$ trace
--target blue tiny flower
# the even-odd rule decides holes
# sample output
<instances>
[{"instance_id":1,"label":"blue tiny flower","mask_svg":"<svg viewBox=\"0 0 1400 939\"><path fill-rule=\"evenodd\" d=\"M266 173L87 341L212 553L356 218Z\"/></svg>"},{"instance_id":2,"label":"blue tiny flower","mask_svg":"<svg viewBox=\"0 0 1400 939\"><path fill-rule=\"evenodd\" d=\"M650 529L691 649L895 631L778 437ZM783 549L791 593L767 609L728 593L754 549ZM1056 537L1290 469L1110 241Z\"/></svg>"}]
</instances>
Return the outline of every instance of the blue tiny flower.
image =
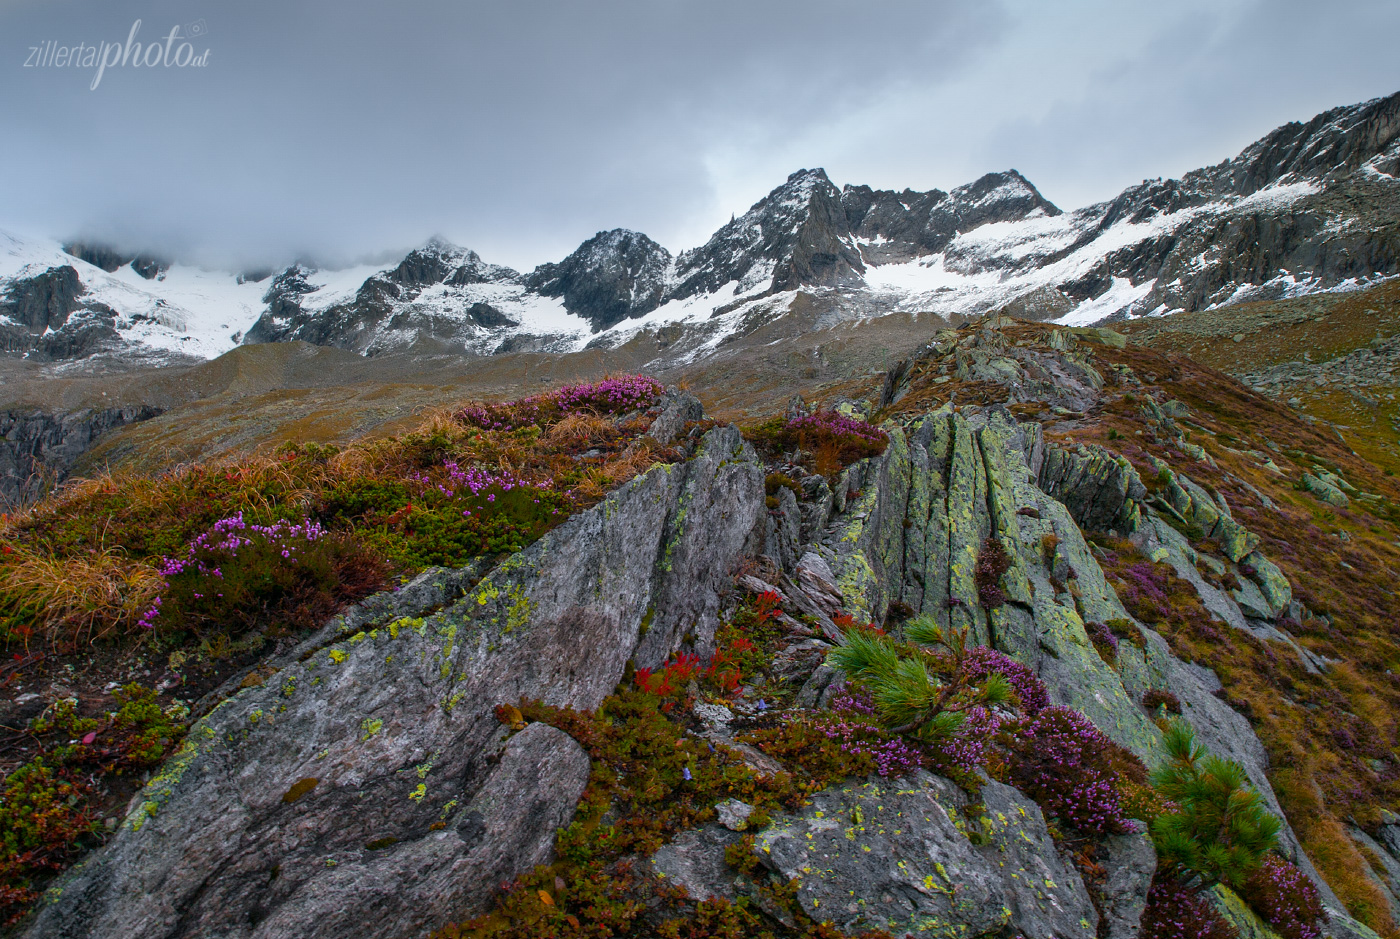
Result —
<instances>
[{"instance_id":1,"label":"blue tiny flower","mask_svg":"<svg viewBox=\"0 0 1400 939\"><path fill-rule=\"evenodd\" d=\"M687 781L692 780L692 775L691 770L686 766L683 770L683 778Z\"/></svg>"}]
</instances>

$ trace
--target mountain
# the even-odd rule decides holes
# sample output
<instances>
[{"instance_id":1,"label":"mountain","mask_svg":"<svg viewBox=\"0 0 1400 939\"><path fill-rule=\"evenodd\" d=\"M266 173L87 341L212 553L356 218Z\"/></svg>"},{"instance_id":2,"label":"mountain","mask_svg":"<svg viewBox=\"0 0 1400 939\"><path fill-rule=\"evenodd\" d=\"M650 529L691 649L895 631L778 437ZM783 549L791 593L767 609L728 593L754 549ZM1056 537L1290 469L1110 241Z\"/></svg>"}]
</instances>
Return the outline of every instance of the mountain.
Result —
<instances>
[{"instance_id":1,"label":"mountain","mask_svg":"<svg viewBox=\"0 0 1400 939\"><path fill-rule=\"evenodd\" d=\"M933 312L954 322L994 309L1073 325L1353 288L1400 272L1400 93L1282 126L1229 160L1170 179L1145 180L1105 202L1064 213L1015 170L990 174L948 192L836 187L821 168L798 171L701 245L675 255L642 233L620 229L596 234L567 257L525 274L487 262L468 249L433 240L393 265L324 270L300 263L269 277L196 271L140 254L80 242L61 246L9 238L8 262L0 268L0 342L7 353L45 360L211 357L239 343L302 340L372 355L403 351L471 355L616 347L643 331L667 337L659 364L689 361L792 312L800 294L829 321L855 321L896 312Z\"/></svg>"},{"instance_id":2,"label":"mountain","mask_svg":"<svg viewBox=\"0 0 1400 939\"><path fill-rule=\"evenodd\" d=\"M542 296L562 299L566 309L588 321L595 330L609 328L626 319L639 317L657 308L666 292L667 275L672 263L671 253L642 233L622 229L600 232L559 263L540 265L526 280L527 286Z\"/></svg>"}]
</instances>

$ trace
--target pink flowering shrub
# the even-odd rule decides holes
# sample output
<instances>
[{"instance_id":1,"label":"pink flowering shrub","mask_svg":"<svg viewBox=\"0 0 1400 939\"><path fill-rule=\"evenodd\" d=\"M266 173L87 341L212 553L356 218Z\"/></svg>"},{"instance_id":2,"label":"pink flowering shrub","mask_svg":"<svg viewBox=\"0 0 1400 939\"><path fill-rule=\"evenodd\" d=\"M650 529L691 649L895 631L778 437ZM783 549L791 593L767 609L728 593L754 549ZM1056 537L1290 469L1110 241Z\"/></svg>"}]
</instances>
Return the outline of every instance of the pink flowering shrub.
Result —
<instances>
[{"instance_id":1,"label":"pink flowering shrub","mask_svg":"<svg viewBox=\"0 0 1400 939\"><path fill-rule=\"evenodd\" d=\"M166 632L191 630L197 633L216 631L234 635L264 626L312 627L343 603L368 594L383 580L382 563L351 540L328 533L313 519L294 523L283 519L267 526L248 522L241 512L220 520L188 544L180 555L163 558L158 568L165 587L139 621L144 628Z\"/></svg>"},{"instance_id":2,"label":"pink flowering shrub","mask_svg":"<svg viewBox=\"0 0 1400 939\"><path fill-rule=\"evenodd\" d=\"M596 383L565 386L553 393L553 400L562 411L591 410L603 414L617 414L648 408L658 400L664 391L663 386L653 378L640 375L624 375L608 378Z\"/></svg>"},{"instance_id":3,"label":"pink flowering shrub","mask_svg":"<svg viewBox=\"0 0 1400 939\"><path fill-rule=\"evenodd\" d=\"M654 405L664 392L663 386L653 378L640 375L623 375L606 378L598 382L564 386L552 392L505 403L476 403L466 406L457 413L457 418L466 424L493 431L518 429L527 425L547 425L572 412L587 411L610 415L645 409Z\"/></svg>"},{"instance_id":4,"label":"pink flowering shrub","mask_svg":"<svg viewBox=\"0 0 1400 939\"><path fill-rule=\"evenodd\" d=\"M1005 735L1006 745L1013 755L1010 772L1012 783L1036 801L1046 813L1072 832L1096 836L1141 831L1140 826L1126 815L1118 783L1123 768L1115 764L1116 746L1080 712L1061 706L1051 706Z\"/></svg>"},{"instance_id":5,"label":"pink flowering shrub","mask_svg":"<svg viewBox=\"0 0 1400 939\"><path fill-rule=\"evenodd\" d=\"M746 439L770 453L803 450L816 472L829 476L851 464L883 453L888 444L888 435L878 427L835 411L819 411L813 414L789 420L777 417L745 430Z\"/></svg>"},{"instance_id":6,"label":"pink flowering shrub","mask_svg":"<svg viewBox=\"0 0 1400 939\"><path fill-rule=\"evenodd\" d=\"M1171 613L1170 587L1163 574L1150 561L1142 560L1129 565L1121 571L1122 585L1118 591L1120 598L1126 607L1137 615L1140 620L1153 614L1158 620L1168 619ZM1119 562L1115 552L1109 552L1104 561L1105 570Z\"/></svg>"},{"instance_id":7,"label":"pink flowering shrub","mask_svg":"<svg viewBox=\"0 0 1400 939\"><path fill-rule=\"evenodd\" d=\"M842 752L857 758L867 757L873 761L877 773L881 776L899 776L923 766L924 758L921 748L911 744L901 737L886 732L875 717L874 704L869 692L862 688L852 687L832 700L830 716L820 719L817 725L824 736L838 745Z\"/></svg>"},{"instance_id":8,"label":"pink flowering shrub","mask_svg":"<svg viewBox=\"0 0 1400 939\"><path fill-rule=\"evenodd\" d=\"M1104 661L1111 665L1116 663L1119 646L1119 640L1110 627L1102 623L1092 622L1086 624L1085 628L1089 639Z\"/></svg>"},{"instance_id":9,"label":"pink flowering shrub","mask_svg":"<svg viewBox=\"0 0 1400 939\"><path fill-rule=\"evenodd\" d=\"M1271 853L1265 856L1259 867L1239 889L1239 893L1256 912L1285 939L1319 939L1321 933L1318 925L1324 914L1316 887L1298 868L1283 858Z\"/></svg>"},{"instance_id":10,"label":"pink flowering shrub","mask_svg":"<svg viewBox=\"0 0 1400 939\"><path fill-rule=\"evenodd\" d=\"M1159 870L1149 890L1146 906L1140 921L1139 939L1237 939L1237 931L1221 917L1209 901L1199 896L1197 892L1182 885L1173 874Z\"/></svg>"},{"instance_id":11,"label":"pink flowering shrub","mask_svg":"<svg viewBox=\"0 0 1400 939\"><path fill-rule=\"evenodd\" d=\"M968 651L962 662L962 667L969 679L977 683L994 673L1002 675L1011 686L1024 713L1032 717L1048 706L1049 702L1045 686L1030 669L1006 655L988 646L978 646Z\"/></svg>"},{"instance_id":12,"label":"pink flowering shrub","mask_svg":"<svg viewBox=\"0 0 1400 939\"><path fill-rule=\"evenodd\" d=\"M975 707L967 712L962 724L949 737L936 741L929 746L928 765L937 772L968 788L976 788L979 782L976 772L988 763L988 752L1003 724L1002 718L986 707Z\"/></svg>"}]
</instances>

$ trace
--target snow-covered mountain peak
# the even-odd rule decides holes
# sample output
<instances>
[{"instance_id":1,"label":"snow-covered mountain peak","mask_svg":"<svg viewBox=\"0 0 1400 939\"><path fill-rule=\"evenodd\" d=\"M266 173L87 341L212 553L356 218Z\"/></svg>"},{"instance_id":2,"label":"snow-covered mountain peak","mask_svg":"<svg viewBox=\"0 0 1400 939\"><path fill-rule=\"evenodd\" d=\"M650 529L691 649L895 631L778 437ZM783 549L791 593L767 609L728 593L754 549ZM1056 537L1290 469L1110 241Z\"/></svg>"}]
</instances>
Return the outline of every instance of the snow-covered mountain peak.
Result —
<instances>
[{"instance_id":1,"label":"snow-covered mountain peak","mask_svg":"<svg viewBox=\"0 0 1400 939\"><path fill-rule=\"evenodd\" d=\"M822 169L800 169L698 246L675 255L642 233L621 228L598 232L563 259L523 274L442 239L433 239L392 262L331 270L303 262L276 273L218 274L94 244L0 237L0 349L15 354L67 360L97 354L211 357L239 342L302 340L373 354L404 349L483 356L506 351L564 351L623 343L640 331L653 331L668 356L710 355L730 336L781 318L800 294L821 308L825 323L902 311L935 312L954 320L991 310L1074 323L1354 286L1400 271L1400 100L1399 93L1280 127L1229 160L1170 179L1145 180L1105 202L1064 213L1013 168L947 190L879 190L855 184L837 188Z\"/></svg>"}]
</instances>

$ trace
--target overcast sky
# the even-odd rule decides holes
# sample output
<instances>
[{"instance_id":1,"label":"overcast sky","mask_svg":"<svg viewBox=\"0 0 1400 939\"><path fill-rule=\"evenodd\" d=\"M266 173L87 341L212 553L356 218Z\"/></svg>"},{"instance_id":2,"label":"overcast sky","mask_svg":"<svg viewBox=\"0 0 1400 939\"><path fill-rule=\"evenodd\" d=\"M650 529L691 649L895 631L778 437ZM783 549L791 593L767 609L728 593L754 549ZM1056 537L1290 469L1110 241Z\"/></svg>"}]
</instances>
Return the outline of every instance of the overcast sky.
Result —
<instances>
[{"instance_id":1,"label":"overcast sky","mask_svg":"<svg viewBox=\"0 0 1400 939\"><path fill-rule=\"evenodd\" d=\"M333 260L399 252L437 234L522 270L561 257L598 230L624 226L646 232L673 251L695 245L800 167L824 166L835 183L945 190L992 170L1017 168L1063 209L1109 198L1127 184L1221 161L1281 123L1400 90L1400 4L1392 0L971 0L634 0L498 0L489 4L462 0L0 0L0 229L61 237L84 235L227 267L275 263L302 252ZM91 46L111 67L57 65L58 47ZM149 67L133 62L160 46Z\"/></svg>"}]
</instances>

